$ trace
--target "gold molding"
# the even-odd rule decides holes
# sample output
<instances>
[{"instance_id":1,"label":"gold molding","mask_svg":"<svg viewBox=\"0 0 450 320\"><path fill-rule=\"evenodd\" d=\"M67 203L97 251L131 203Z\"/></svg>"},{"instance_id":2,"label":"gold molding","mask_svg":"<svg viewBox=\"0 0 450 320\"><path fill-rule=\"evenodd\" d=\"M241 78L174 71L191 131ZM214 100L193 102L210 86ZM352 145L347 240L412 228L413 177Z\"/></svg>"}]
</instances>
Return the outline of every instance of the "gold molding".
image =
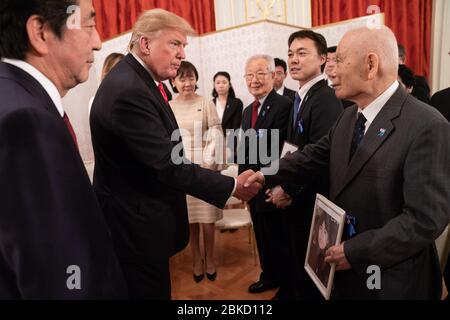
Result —
<instances>
[{"instance_id":1,"label":"gold molding","mask_svg":"<svg viewBox=\"0 0 450 320\"><path fill-rule=\"evenodd\" d=\"M347 23L350 21L357 21L367 19L370 15L360 17L351 19L349 19L333 23L327 24L322 25L310 28L313 30L330 27L331 26L335 26ZM385 14L383 13L379 13L377 14L372 14L375 15L381 15L381 20L383 25L385 25Z\"/></svg>"},{"instance_id":2,"label":"gold molding","mask_svg":"<svg viewBox=\"0 0 450 320\"><path fill-rule=\"evenodd\" d=\"M287 21L287 0L272 0L272 2L267 9L267 7L262 8L261 5L260 0L254 0L255 2L256 10L260 12L261 16L258 20L258 17L254 17L257 18L253 21L250 21L252 17L249 17L249 1L254 1L252 0L246 0L244 1L245 9L245 21L247 21L247 23L256 21L265 20L271 20L267 14L264 10L273 10L275 5L279 3L279 4L284 6L284 16L281 16L277 17L275 11L272 12L275 18L280 18L280 20L284 20L285 24ZM282 12L279 13L283 14Z\"/></svg>"},{"instance_id":3,"label":"gold molding","mask_svg":"<svg viewBox=\"0 0 450 320\"><path fill-rule=\"evenodd\" d=\"M266 22L280 25L290 27L301 29L308 29L313 30L330 27L331 26L336 26L348 23L350 21L355 21L367 19L368 16L357 17L359 18L350 19L334 23L327 24L315 27L309 28L277 21L268 19L254 21L226 28L202 34L197 37L202 37L220 33L249 26L258 24ZM126 34L131 32L133 30L128 30L117 35L103 42L105 43L111 41ZM380 13L376 15L381 15L382 24L385 24L385 13Z\"/></svg>"}]
</instances>

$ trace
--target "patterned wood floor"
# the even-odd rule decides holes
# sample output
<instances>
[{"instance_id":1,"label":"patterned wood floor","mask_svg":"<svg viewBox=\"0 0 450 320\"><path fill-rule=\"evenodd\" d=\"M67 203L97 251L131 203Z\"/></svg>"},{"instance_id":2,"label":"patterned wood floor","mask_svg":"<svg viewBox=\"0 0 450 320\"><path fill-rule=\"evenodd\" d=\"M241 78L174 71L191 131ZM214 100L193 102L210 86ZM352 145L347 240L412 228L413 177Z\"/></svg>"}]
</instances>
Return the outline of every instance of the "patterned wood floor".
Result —
<instances>
[{"instance_id":1,"label":"patterned wood floor","mask_svg":"<svg viewBox=\"0 0 450 320\"><path fill-rule=\"evenodd\" d=\"M249 243L249 232L248 228L242 228L233 233L228 232L222 233L216 229L216 266L218 275L216 281L212 282L205 277L199 284L195 283L192 274L192 262L190 246L171 259L172 297L175 300L270 300L275 294L277 290L273 290L258 294L252 294L248 293L247 289L250 284L258 280L260 272L259 263L256 256L257 265L255 265L255 257L253 253L252 244ZM443 298L448 294L444 283L443 288Z\"/></svg>"},{"instance_id":2,"label":"patterned wood floor","mask_svg":"<svg viewBox=\"0 0 450 320\"><path fill-rule=\"evenodd\" d=\"M255 266L255 257L253 253L253 248L249 241L249 229L246 227L240 229L233 233L227 232L222 233L216 229L216 257L217 279L213 282L209 281L206 277L199 283L195 283L192 274L192 262L190 246L171 259L172 297L175 300L270 300L277 291L273 290L258 294L252 294L248 293L247 289L250 284L258 280L260 272L259 263Z\"/></svg>"}]
</instances>

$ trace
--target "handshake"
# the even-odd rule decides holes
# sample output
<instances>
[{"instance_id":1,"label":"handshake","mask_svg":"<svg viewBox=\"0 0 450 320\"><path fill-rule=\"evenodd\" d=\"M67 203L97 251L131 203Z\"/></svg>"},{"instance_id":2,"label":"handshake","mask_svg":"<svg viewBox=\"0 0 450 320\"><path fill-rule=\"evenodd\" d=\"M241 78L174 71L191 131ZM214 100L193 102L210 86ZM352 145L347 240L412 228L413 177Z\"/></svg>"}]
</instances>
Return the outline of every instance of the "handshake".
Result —
<instances>
[{"instance_id":1,"label":"handshake","mask_svg":"<svg viewBox=\"0 0 450 320\"><path fill-rule=\"evenodd\" d=\"M265 178L261 172L256 172L256 173L252 170L247 170L239 175L236 179L236 188L233 196L239 199L244 201L248 201L257 195L259 191L263 188Z\"/></svg>"},{"instance_id":2,"label":"handshake","mask_svg":"<svg viewBox=\"0 0 450 320\"><path fill-rule=\"evenodd\" d=\"M252 199L263 187L265 183L264 175L260 172L256 172L256 173L252 170L248 170L240 174L237 178L237 184L236 189L233 196L240 199L244 201L248 201ZM289 195L285 193L281 186L277 186L277 187L267 190L266 194L268 198L266 202L274 204L278 208L286 208L292 203L292 199Z\"/></svg>"}]
</instances>

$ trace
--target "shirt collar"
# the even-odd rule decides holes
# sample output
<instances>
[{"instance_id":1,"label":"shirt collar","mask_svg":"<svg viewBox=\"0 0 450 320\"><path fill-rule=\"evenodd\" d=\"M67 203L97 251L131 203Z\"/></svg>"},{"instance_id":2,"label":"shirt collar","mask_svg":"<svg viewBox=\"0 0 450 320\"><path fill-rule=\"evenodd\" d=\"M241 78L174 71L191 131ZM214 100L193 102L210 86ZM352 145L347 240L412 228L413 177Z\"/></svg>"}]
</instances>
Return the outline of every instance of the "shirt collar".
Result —
<instances>
[{"instance_id":1,"label":"shirt collar","mask_svg":"<svg viewBox=\"0 0 450 320\"><path fill-rule=\"evenodd\" d=\"M156 78L152 72L150 70L142 59L134 52L131 53L133 56L142 66L150 75L154 81L157 87L159 86L160 82L154 79L156 79Z\"/></svg>"},{"instance_id":2,"label":"shirt collar","mask_svg":"<svg viewBox=\"0 0 450 320\"><path fill-rule=\"evenodd\" d=\"M264 104L264 103L266 100L269 94L267 94L267 95L260 99L257 100L260 102L260 105L259 110Z\"/></svg>"},{"instance_id":3,"label":"shirt collar","mask_svg":"<svg viewBox=\"0 0 450 320\"><path fill-rule=\"evenodd\" d=\"M25 61L13 59L8 59L4 58L3 62L13 65L18 68L24 71L37 80L47 93L56 107L62 118L64 115L64 110L62 106L62 102L61 97L56 87L53 82L49 80L46 76L33 66Z\"/></svg>"},{"instance_id":4,"label":"shirt collar","mask_svg":"<svg viewBox=\"0 0 450 320\"><path fill-rule=\"evenodd\" d=\"M279 90L277 90L277 92L278 94L283 96L285 88L285 87L283 84Z\"/></svg>"},{"instance_id":5,"label":"shirt collar","mask_svg":"<svg viewBox=\"0 0 450 320\"><path fill-rule=\"evenodd\" d=\"M393 96L397 89L398 89L399 85L398 81L396 80L391 86L372 102L363 110L362 110L358 108L358 112L362 112L368 123L371 124L374 120L378 114L391 97Z\"/></svg>"},{"instance_id":6,"label":"shirt collar","mask_svg":"<svg viewBox=\"0 0 450 320\"><path fill-rule=\"evenodd\" d=\"M311 80L305 84L299 89L298 93L302 101L304 100L306 95L311 88L320 81L324 79L324 78L323 74L321 74Z\"/></svg>"}]
</instances>

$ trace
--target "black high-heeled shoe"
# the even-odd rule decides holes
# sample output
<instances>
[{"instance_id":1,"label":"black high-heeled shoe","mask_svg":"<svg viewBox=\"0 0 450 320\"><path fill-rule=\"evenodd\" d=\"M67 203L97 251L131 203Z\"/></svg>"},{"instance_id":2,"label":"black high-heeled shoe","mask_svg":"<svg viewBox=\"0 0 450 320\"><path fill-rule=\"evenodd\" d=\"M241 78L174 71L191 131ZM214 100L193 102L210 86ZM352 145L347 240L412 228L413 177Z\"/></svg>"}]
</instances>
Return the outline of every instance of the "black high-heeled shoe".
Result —
<instances>
[{"instance_id":1,"label":"black high-heeled shoe","mask_svg":"<svg viewBox=\"0 0 450 320\"><path fill-rule=\"evenodd\" d=\"M217 271L216 271L212 274L206 273L207 278L211 281L215 281L217 276Z\"/></svg>"},{"instance_id":2,"label":"black high-heeled shoe","mask_svg":"<svg viewBox=\"0 0 450 320\"><path fill-rule=\"evenodd\" d=\"M193 274L193 278L196 283L198 283L204 279L204 274L198 275ZM209 274L208 277L209 279Z\"/></svg>"}]
</instances>

